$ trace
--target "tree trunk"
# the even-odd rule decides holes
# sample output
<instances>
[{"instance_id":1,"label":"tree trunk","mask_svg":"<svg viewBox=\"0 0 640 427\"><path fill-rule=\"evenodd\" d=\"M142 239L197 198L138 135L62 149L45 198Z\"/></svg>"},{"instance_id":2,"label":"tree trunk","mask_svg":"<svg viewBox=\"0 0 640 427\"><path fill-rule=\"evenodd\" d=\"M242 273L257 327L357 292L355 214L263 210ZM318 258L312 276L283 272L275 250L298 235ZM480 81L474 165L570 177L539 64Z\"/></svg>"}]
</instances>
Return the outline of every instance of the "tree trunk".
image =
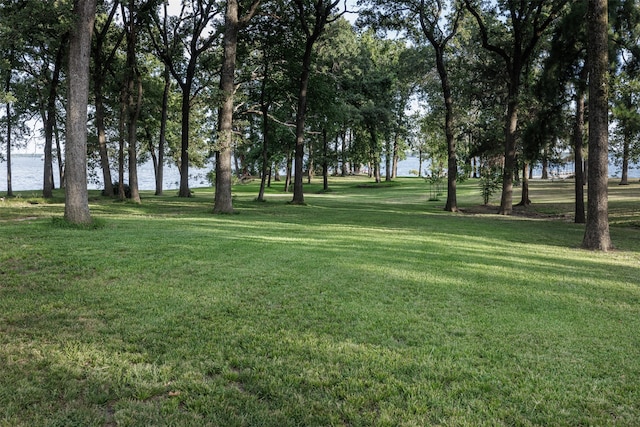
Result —
<instances>
[{"instance_id":1,"label":"tree trunk","mask_svg":"<svg viewBox=\"0 0 640 427\"><path fill-rule=\"evenodd\" d=\"M104 109L101 79L94 75L95 118L96 126L98 137L98 147L104 184L104 195L111 197L114 195L113 182L111 175L107 146L106 133L104 119L105 116Z\"/></svg>"},{"instance_id":2,"label":"tree trunk","mask_svg":"<svg viewBox=\"0 0 640 427\"><path fill-rule=\"evenodd\" d=\"M56 99L58 92L58 88L60 77L60 73L62 65L64 49L66 38L64 43L63 41L58 49L55 63L49 90L46 109L43 113L44 128L45 134L44 159L44 167L43 178L44 182L43 189L43 198L51 198L53 195L54 184L53 177L53 167L52 163L53 159L52 152L53 141L54 123L56 119Z\"/></svg>"},{"instance_id":3,"label":"tree trunk","mask_svg":"<svg viewBox=\"0 0 640 427\"><path fill-rule=\"evenodd\" d=\"M583 149L584 127L585 99L584 88L586 87L588 74L588 68L585 66L580 74L580 80L577 87L575 98L576 110L575 115L573 137L574 159L575 160L574 169L575 181L574 185L575 195L575 205L574 222L581 224L586 222L584 199L584 192L585 172L583 168Z\"/></svg>"},{"instance_id":4,"label":"tree trunk","mask_svg":"<svg viewBox=\"0 0 640 427\"><path fill-rule=\"evenodd\" d=\"M268 149L269 151L269 120L268 116L269 106L265 99L267 76L266 71L262 82L261 95L261 110L263 123L262 130L263 143L262 150L262 164L261 183L257 200L261 202L264 201L265 188L267 184L267 178L270 178L270 173L269 169L270 165Z\"/></svg>"},{"instance_id":5,"label":"tree trunk","mask_svg":"<svg viewBox=\"0 0 640 427\"><path fill-rule=\"evenodd\" d=\"M608 69L608 0L589 0L588 7L588 29L589 103L589 165L588 188L587 219L582 247L586 249L607 251L613 248L609 232L608 209Z\"/></svg>"},{"instance_id":6,"label":"tree trunk","mask_svg":"<svg viewBox=\"0 0 640 427\"><path fill-rule=\"evenodd\" d=\"M67 221L77 224L91 223L91 218L88 203L87 176L87 110L89 87L91 39L96 8L96 0L75 0L73 8L76 19L75 27L71 32L69 48L69 75L73 77L69 85L67 117L67 138L65 146L66 175L65 196L65 211L64 216Z\"/></svg>"},{"instance_id":7,"label":"tree trunk","mask_svg":"<svg viewBox=\"0 0 640 427\"><path fill-rule=\"evenodd\" d=\"M385 146L386 144L386 150L385 148L386 153L385 160L385 182L390 182L392 178L391 179L392 171L392 144L390 140L387 140Z\"/></svg>"},{"instance_id":8,"label":"tree trunk","mask_svg":"<svg viewBox=\"0 0 640 427\"><path fill-rule=\"evenodd\" d=\"M129 160L129 186L131 194L131 200L136 203L141 203L138 187L137 176L137 121L139 116L142 99L142 87L141 78L137 69L136 62L136 49L137 39L135 9L135 0L129 0L129 15L125 25L127 34L126 73L126 106L127 128L127 140ZM121 181L120 186L124 187Z\"/></svg>"},{"instance_id":9,"label":"tree trunk","mask_svg":"<svg viewBox=\"0 0 640 427\"><path fill-rule=\"evenodd\" d=\"M307 183L310 184L314 175L314 171L315 167L314 162L314 158L313 154L314 150L313 144L311 141L309 144L308 169L308 173L307 176L308 178Z\"/></svg>"},{"instance_id":10,"label":"tree trunk","mask_svg":"<svg viewBox=\"0 0 640 427\"><path fill-rule=\"evenodd\" d=\"M523 162L523 170L522 187L521 200L517 205L520 206L526 207L531 205L531 201L529 197L529 168L530 166L528 162Z\"/></svg>"},{"instance_id":11,"label":"tree trunk","mask_svg":"<svg viewBox=\"0 0 640 427\"><path fill-rule=\"evenodd\" d=\"M294 173L294 191L292 204L304 204L303 181L304 143L304 129L306 116L307 100L307 95L310 76L311 57L313 45L315 41L315 38L308 37L306 42L299 85L298 102L296 114L296 139Z\"/></svg>"},{"instance_id":12,"label":"tree trunk","mask_svg":"<svg viewBox=\"0 0 640 427\"><path fill-rule=\"evenodd\" d=\"M216 177L214 213L223 214L233 213L232 196L232 171L231 164L232 158L231 154L233 137L233 131L232 127L233 119L234 84L235 66L237 51L237 42L239 30L239 8L237 0L228 0L225 18L224 45L224 60L220 80L220 89L224 100L220 108L218 137L216 155Z\"/></svg>"},{"instance_id":13,"label":"tree trunk","mask_svg":"<svg viewBox=\"0 0 640 427\"><path fill-rule=\"evenodd\" d=\"M6 142L6 150L7 172L7 197L13 197L12 184L11 158L12 138L12 115L11 102L7 99L6 106L7 133ZM5 89L6 93L9 93L11 88L11 72L7 72L7 76Z\"/></svg>"},{"instance_id":14,"label":"tree trunk","mask_svg":"<svg viewBox=\"0 0 640 427\"><path fill-rule=\"evenodd\" d=\"M166 143L166 131L168 118L169 98L171 83L171 77L169 67L165 65L164 76L164 85L161 116L160 131L158 146L157 163L155 171L155 195L159 196L163 195L164 167L164 155Z\"/></svg>"},{"instance_id":15,"label":"tree trunk","mask_svg":"<svg viewBox=\"0 0 640 427\"><path fill-rule=\"evenodd\" d=\"M323 138L323 164L322 162L323 168L323 190L327 192L329 188L328 183L328 173L329 175L328 168L329 164L328 163L328 142L327 131L324 127L322 132Z\"/></svg>"},{"instance_id":16,"label":"tree trunk","mask_svg":"<svg viewBox=\"0 0 640 427\"><path fill-rule=\"evenodd\" d=\"M630 147L632 136L630 131L625 128L623 132L623 147L622 170L621 179L619 185L628 185L628 175L630 152Z\"/></svg>"},{"instance_id":17,"label":"tree trunk","mask_svg":"<svg viewBox=\"0 0 640 427\"><path fill-rule=\"evenodd\" d=\"M505 139L504 164L502 191L500 208L498 213L502 215L509 215L512 213L513 199L513 178L516 167L516 135L518 115L517 88L514 88L515 84L511 83L510 94L507 111L507 121Z\"/></svg>"},{"instance_id":18,"label":"tree trunk","mask_svg":"<svg viewBox=\"0 0 640 427\"><path fill-rule=\"evenodd\" d=\"M189 137L190 125L189 121L190 113L190 103L192 82L189 76L185 80L185 84L181 85L182 92L181 113L181 146L180 165L179 169L180 175L179 197L190 197L191 195L188 179L189 177Z\"/></svg>"}]
</instances>

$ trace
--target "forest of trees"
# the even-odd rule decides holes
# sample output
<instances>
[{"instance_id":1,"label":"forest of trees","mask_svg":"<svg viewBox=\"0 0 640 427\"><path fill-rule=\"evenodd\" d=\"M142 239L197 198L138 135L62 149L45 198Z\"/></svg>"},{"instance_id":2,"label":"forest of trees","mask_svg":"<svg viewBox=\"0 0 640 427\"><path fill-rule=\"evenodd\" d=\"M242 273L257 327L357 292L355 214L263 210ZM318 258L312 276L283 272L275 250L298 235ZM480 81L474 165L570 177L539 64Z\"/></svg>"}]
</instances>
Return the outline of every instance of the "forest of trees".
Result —
<instances>
[{"instance_id":1,"label":"forest of trees","mask_svg":"<svg viewBox=\"0 0 640 427\"><path fill-rule=\"evenodd\" d=\"M544 179L554 163L575 162L575 222L586 222L583 187L589 181L589 212L601 212L604 218L591 215L600 234L606 234L606 186L600 189L609 155L622 165L621 185L628 184L628 165L640 159L640 111L637 103L640 84L640 6L637 0L394 0L225 0L97 0L6 0L0 0L0 157L7 166L7 196L11 196L11 154L37 133L44 143L43 198L51 197L54 186L74 186L65 193L74 200L84 176L71 173L84 165L83 147L91 170L98 170L106 195L140 202L135 165L152 159L156 172L156 194L162 195L163 165L174 163L181 173L179 197L190 197L189 169L214 159L215 213L232 213L231 186L235 177L253 176L262 179L258 200L263 200L265 187L285 169L285 191L292 191L292 203L304 203L304 180L322 174L326 188L328 175L360 174L363 165L376 182L394 179L397 162L409 151L431 162L427 175L448 180L446 211L457 211L456 181L461 178L487 176L502 182L500 214L512 213L515 187L521 189L520 204L529 205L528 183L533 165L541 167ZM83 102L78 86L88 86L88 135L79 137L73 106ZM74 59L80 54L83 31L92 33L86 60L87 79ZM605 250L611 246L607 239L585 237L585 247Z\"/></svg>"}]
</instances>

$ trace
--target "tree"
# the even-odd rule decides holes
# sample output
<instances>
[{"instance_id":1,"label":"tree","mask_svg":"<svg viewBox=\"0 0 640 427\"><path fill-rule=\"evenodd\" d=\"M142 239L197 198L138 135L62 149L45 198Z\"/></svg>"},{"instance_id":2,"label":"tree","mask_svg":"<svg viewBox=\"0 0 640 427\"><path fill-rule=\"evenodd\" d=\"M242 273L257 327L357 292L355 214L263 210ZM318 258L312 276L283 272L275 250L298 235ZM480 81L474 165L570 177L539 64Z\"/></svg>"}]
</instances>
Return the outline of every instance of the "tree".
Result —
<instances>
[{"instance_id":1,"label":"tree","mask_svg":"<svg viewBox=\"0 0 640 427\"><path fill-rule=\"evenodd\" d=\"M342 14L333 15L334 9L340 2L340 0L293 0L292 6L305 36L305 48L302 60L302 68L299 81L298 99L296 113L296 135L295 160L293 204L304 204L303 181L303 173L306 111L307 107L313 48L316 42L322 34L327 24L337 20Z\"/></svg>"},{"instance_id":2,"label":"tree","mask_svg":"<svg viewBox=\"0 0 640 427\"><path fill-rule=\"evenodd\" d=\"M517 169L516 158L516 149L520 95L523 74L526 70L544 33L556 19L566 4L568 0L542 0L536 1L498 0L496 6L488 5L489 10L484 10L475 0L464 0L467 8L474 17L479 27L483 47L501 58L504 63L504 70L508 88L507 108L505 128L503 185L499 213L505 215L511 214L513 205L513 177ZM506 34L502 32L501 28L506 29Z\"/></svg>"},{"instance_id":3,"label":"tree","mask_svg":"<svg viewBox=\"0 0 640 427\"><path fill-rule=\"evenodd\" d=\"M584 249L607 251L613 248L609 232L608 209L608 97L609 89L608 72L609 68L608 51L608 0L589 0L588 9L589 104L589 142L587 220L582 245Z\"/></svg>"},{"instance_id":4,"label":"tree","mask_svg":"<svg viewBox=\"0 0 640 427\"><path fill-rule=\"evenodd\" d=\"M74 0L73 13L75 21L69 40L69 75L75 77L69 80L67 123L67 136L65 148L66 169L65 202L65 219L70 222L78 224L90 223L91 219L88 202L86 158L87 144L87 110L90 72L89 68L91 52L91 38L95 16L97 0Z\"/></svg>"},{"instance_id":5,"label":"tree","mask_svg":"<svg viewBox=\"0 0 640 427\"><path fill-rule=\"evenodd\" d=\"M179 16L169 26L166 19L161 22L157 14L153 16L160 41L152 33L152 40L156 50L176 80L182 92L182 103L181 107L182 119L181 132L180 181L179 197L189 197L191 193L188 183L189 174L190 112L195 95L200 89L194 89L197 74L202 61L202 57L212 48L219 36L219 32L211 29L212 22L219 13L218 2L214 0L191 0L183 2Z\"/></svg>"},{"instance_id":6,"label":"tree","mask_svg":"<svg viewBox=\"0 0 640 427\"><path fill-rule=\"evenodd\" d=\"M256 12L261 0L253 0L244 16L240 14L240 6L238 0L227 0L227 7L225 15L224 46L224 57L220 80L220 88L223 98L219 114L219 124L216 154L216 177L214 213L233 213L231 186L232 184L231 161L231 152L233 137L233 110L235 86L234 82L239 30L246 25Z\"/></svg>"}]
</instances>

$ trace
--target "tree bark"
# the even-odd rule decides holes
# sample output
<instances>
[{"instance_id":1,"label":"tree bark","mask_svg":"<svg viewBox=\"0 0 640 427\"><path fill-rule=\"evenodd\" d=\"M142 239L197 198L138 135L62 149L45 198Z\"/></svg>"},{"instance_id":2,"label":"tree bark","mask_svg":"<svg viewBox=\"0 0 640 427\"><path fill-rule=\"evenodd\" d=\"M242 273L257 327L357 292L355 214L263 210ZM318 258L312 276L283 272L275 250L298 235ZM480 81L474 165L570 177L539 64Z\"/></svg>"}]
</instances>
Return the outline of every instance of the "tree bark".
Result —
<instances>
[{"instance_id":1,"label":"tree bark","mask_svg":"<svg viewBox=\"0 0 640 427\"><path fill-rule=\"evenodd\" d=\"M231 154L233 137L233 113L235 64L237 52L237 42L239 30L239 8L237 0L228 0L225 18L224 47L224 60L221 73L220 85L223 101L220 109L218 137L216 155L216 179L214 213L226 214L233 213L231 192L232 180Z\"/></svg>"},{"instance_id":2,"label":"tree bark","mask_svg":"<svg viewBox=\"0 0 640 427\"><path fill-rule=\"evenodd\" d=\"M610 237L608 215L608 71L609 64L608 57L608 0L589 0L588 7L588 29L589 103L589 165L588 188L587 219L582 247L586 249L605 251L611 250L613 246Z\"/></svg>"},{"instance_id":3,"label":"tree bark","mask_svg":"<svg viewBox=\"0 0 640 427\"><path fill-rule=\"evenodd\" d=\"M309 37L306 42L302 65L302 70L299 83L298 101L296 115L296 139L294 169L294 177L293 204L304 204L303 174L304 152L304 130L306 115L308 87L310 76L311 56L313 45L316 39Z\"/></svg>"},{"instance_id":4,"label":"tree bark","mask_svg":"<svg viewBox=\"0 0 640 427\"><path fill-rule=\"evenodd\" d=\"M575 182L574 186L575 194L575 205L574 222L579 224L586 223L584 199L584 192L585 172L583 168L583 149L584 127L585 103L585 98L584 89L586 86L588 74L588 68L584 67L580 75L580 80L577 88L575 97L576 109L574 123L573 137L574 157L574 168Z\"/></svg>"},{"instance_id":5,"label":"tree bark","mask_svg":"<svg viewBox=\"0 0 640 427\"><path fill-rule=\"evenodd\" d=\"M13 197L12 182L11 157L12 139L12 111L11 104L10 100L6 100L6 115L7 125L6 150L7 172L7 197ZM12 72L8 70L5 87L5 92L8 94L11 88L11 78Z\"/></svg>"},{"instance_id":6,"label":"tree bark","mask_svg":"<svg viewBox=\"0 0 640 427\"><path fill-rule=\"evenodd\" d=\"M52 78L50 84L46 109L43 113L44 128L45 134L44 159L44 167L43 178L44 182L43 189L43 198L49 198L53 197L54 182L53 177L53 167L52 163L53 159L52 150L53 142L54 122L56 119L56 99L58 92L58 88L60 80L60 73L67 39L65 36L63 41L60 45L57 52Z\"/></svg>"},{"instance_id":7,"label":"tree bark","mask_svg":"<svg viewBox=\"0 0 640 427\"><path fill-rule=\"evenodd\" d=\"M87 110L89 87L91 39L96 8L96 0L75 0L73 8L76 21L70 37L69 52L69 75L73 77L69 85L67 120L67 139L65 147L66 170L65 201L65 219L70 222L78 224L84 224L92 222L88 204L86 147L87 143Z\"/></svg>"}]
</instances>

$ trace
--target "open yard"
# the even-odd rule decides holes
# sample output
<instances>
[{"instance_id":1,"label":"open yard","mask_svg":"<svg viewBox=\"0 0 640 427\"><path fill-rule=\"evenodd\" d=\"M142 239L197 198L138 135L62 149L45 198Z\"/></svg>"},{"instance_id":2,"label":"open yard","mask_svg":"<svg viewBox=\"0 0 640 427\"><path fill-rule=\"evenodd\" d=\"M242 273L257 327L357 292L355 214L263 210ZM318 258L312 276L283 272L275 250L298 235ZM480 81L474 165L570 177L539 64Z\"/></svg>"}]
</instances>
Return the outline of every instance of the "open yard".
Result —
<instances>
[{"instance_id":1,"label":"open yard","mask_svg":"<svg viewBox=\"0 0 640 427\"><path fill-rule=\"evenodd\" d=\"M419 178L405 178L378 187L365 178L331 179L332 192L320 193L318 185L305 186L307 206L293 206L279 184L267 192L267 203L254 202L259 183L234 187L236 215L213 216L213 189L195 189L195 198L179 199L172 190L162 198L143 192L143 205L116 202L91 192L91 209L98 225L91 229L70 228L62 221L63 195L46 202L36 192L22 192L20 198L0 201L0 426L549 426L640 426L640 182L622 188L611 182L611 237L617 249L607 254L579 250L585 226L573 224L572 182L531 182L532 207L507 218L478 207L482 200L476 180L459 185L460 214L443 212L444 200L429 201L429 185Z\"/></svg>"}]
</instances>

